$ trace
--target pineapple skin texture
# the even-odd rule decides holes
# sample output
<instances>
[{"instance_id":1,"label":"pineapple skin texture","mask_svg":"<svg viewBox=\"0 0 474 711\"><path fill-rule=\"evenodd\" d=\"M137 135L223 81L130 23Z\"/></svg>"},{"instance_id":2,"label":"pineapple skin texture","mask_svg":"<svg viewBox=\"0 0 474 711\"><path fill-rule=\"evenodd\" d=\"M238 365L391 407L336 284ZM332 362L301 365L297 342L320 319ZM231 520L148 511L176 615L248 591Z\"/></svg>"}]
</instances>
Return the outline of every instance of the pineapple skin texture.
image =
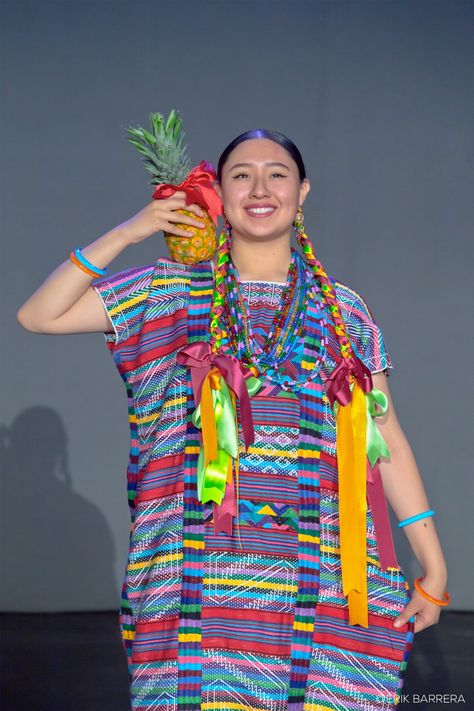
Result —
<instances>
[{"instance_id":1,"label":"pineapple skin texture","mask_svg":"<svg viewBox=\"0 0 474 711\"><path fill-rule=\"evenodd\" d=\"M212 259L217 249L217 241L216 226L206 211L204 216L199 218L205 223L205 228L198 228L187 224L177 223L177 227L190 231L190 236L186 237L164 232L166 242L172 260L189 265ZM185 209L179 209L175 212L194 218L197 218L194 213Z\"/></svg>"}]
</instances>

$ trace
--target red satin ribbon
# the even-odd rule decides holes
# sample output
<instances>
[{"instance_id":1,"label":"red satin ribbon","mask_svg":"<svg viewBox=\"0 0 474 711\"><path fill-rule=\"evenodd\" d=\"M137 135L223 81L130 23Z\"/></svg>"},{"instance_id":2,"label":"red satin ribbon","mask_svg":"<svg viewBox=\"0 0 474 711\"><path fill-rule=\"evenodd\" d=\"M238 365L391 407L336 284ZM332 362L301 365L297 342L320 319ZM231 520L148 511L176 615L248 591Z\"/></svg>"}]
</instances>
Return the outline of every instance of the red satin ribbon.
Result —
<instances>
[{"instance_id":1,"label":"red satin ribbon","mask_svg":"<svg viewBox=\"0 0 474 711\"><path fill-rule=\"evenodd\" d=\"M246 447L253 443L255 438L249 395L239 360L231 355L217 355L213 353L209 342L197 341L188 345L177 353L177 363L190 367L195 403L197 407L200 402L203 382L211 367L218 367L228 386L239 400L240 405L242 430ZM237 514L236 505L235 489L231 470L227 480L224 497L220 505L213 502L214 534L224 531L231 537L233 516Z\"/></svg>"},{"instance_id":2,"label":"red satin ribbon","mask_svg":"<svg viewBox=\"0 0 474 711\"><path fill-rule=\"evenodd\" d=\"M230 462L231 471L230 472L230 479L228 476L224 497L220 505L213 501L214 534L224 532L231 536L232 536L232 527L234 515L237 515L236 499L233 476L232 473L232 463Z\"/></svg>"},{"instance_id":3,"label":"red satin ribbon","mask_svg":"<svg viewBox=\"0 0 474 711\"><path fill-rule=\"evenodd\" d=\"M184 181L177 185L164 183L158 185L152 195L152 198L157 199L171 197L176 191L184 191L186 194L186 206L194 203L199 205L208 213L215 224L217 224L218 216L223 214L223 206L220 198L215 189L213 184L217 177L212 165L206 161L201 161L198 166L192 169Z\"/></svg>"},{"instance_id":4,"label":"red satin ribbon","mask_svg":"<svg viewBox=\"0 0 474 711\"><path fill-rule=\"evenodd\" d=\"M213 354L209 342L198 341L184 347L177 355L177 363L190 367L195 403L197 407L200 403L202 386L204 379L212 366L216 366L220 371L230 389L234 392L240 403L241 423L245 445L247 447L254 442L254 434L253 421L250 403L250 399L244 377L239 360L233 355Z\"/></svg>"},{"instance_id":5,"label":"red satin ribbon","mask_svg":"<svg viewBox=\"0 0 474 711\"><path fill-rule=\"evenodd\" d=\"M351 402L352 396L352 392L350 388L350 376L354 375L364 393L370 392L373 388L372 374L365 364L354 356L348 359L344 358L340 360L338 364L330 374L325 383L326 394L332 407L336 399L343 407L347 405Z\"/></svg>"},{"instance_id":6,"label":"red satin ribbon","mask_svg":"<svg viewBox=\"0 0 474 711\"><path fill-rule=\"evenodd\" d=\"M377 461L372 469L368 457L367 459L367 497L371 508L381 568L383 571L390 567L399 567L394 546L384 490L380 471L379 462Z\"/></svg>"}]
</instances>

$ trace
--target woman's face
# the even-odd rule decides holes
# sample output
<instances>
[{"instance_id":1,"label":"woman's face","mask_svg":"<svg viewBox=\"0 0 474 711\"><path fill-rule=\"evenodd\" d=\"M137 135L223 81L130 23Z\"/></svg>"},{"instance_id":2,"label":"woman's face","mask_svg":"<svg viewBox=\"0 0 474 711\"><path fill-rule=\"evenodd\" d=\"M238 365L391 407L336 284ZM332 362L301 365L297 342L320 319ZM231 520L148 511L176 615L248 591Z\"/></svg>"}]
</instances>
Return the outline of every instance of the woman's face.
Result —
<instances>
[{"instance_id":1,"label":"woman's face","mask_svg":"<svg viewBox=\"0 0 474 711\"><path fill-rule=\"evenodd\" d=\"M300 181L297 164L286 150L272 140L263 139L250 139L238 145L229 155L222 171L221 183L216 183L216 189L222 199L225 215L232 227L232 235L247 240L257 240L262 241L284 237L290 238L292 225L295 218L298 205L302 204L310 188L309 179Z\"/></svg>"}]
</instances>

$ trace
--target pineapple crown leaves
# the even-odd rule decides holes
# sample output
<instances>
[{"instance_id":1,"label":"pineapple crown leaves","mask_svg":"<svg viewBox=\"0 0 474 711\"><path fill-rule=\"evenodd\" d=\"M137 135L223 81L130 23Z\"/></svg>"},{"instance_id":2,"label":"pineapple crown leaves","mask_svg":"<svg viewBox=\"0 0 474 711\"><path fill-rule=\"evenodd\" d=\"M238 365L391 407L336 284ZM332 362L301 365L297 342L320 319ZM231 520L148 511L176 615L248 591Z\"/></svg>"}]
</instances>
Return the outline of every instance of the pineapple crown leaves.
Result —
<instances>
[{"instance_id":1,"label":"pineapple crown leaves","mask_svg":"<svg viewBox=\"0 0 474 711\"><path fill-rule=\"evenodd\" d=\"M187 155L187 147L184 141L184 133L182 129L182 121L176 110L172 109L167 119L159 112L150 112L150 120L151 132L141 126L131 127L125 129L128 134L127 139L140 153L146 168L152 175L151 185L166 183L176 185L182 182L191 170L191 162Z\"/></svg>"}]
</instances>

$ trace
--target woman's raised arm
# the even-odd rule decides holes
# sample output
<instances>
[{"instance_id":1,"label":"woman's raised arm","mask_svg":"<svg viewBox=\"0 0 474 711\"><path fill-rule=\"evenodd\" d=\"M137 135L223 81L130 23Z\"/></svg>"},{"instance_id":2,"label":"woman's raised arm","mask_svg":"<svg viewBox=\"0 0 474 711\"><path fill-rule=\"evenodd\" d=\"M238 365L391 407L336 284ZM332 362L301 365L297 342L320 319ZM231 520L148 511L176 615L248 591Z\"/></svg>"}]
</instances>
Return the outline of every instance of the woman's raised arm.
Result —
<instances>
[{"instance_id":1,"label":"woman's raised arm","mask_svg":"<svg viewBox=\"0 0 474 711\"><path fill-rule=\"evenodd\" d=\"M17 312L17 320L28 331L45 334L60 334L104 331L113 331L112 325L97 294L91 284L94 278L88 275L67 259L56 268ZM187 236L189 232L173 223L181 223L203 228L203 222L175 211L183 207L201 217L204 213L198 205L185 205L185 193L179 190L170 198L153 200L131 218L103 235L81 250L88 261L100 268L104 268L128 246L142 241L161 230L181 236Z\"/></svg>"}]
</instances>

